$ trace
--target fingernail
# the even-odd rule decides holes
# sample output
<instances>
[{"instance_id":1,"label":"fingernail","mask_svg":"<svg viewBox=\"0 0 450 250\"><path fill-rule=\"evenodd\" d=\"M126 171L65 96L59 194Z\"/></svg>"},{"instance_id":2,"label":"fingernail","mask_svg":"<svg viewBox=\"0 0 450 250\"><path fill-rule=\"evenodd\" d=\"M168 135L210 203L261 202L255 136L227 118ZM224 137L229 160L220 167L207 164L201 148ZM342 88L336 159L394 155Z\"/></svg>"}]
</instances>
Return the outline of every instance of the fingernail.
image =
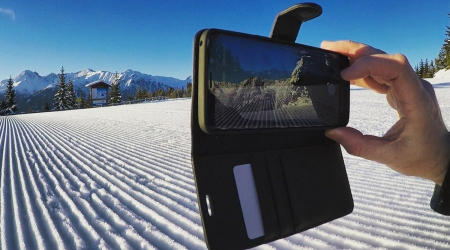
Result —
<instances>
[{"instance_id":1,"label":"fingernail","mask_svg":"<svg viewBox=\"0 0 450 250\"><path fill-rule=\"evenodd\" d=\"M348 79L347 76L348 72L350 67L349 67L347 68L346 68L341 71L341 75L342 79L346 80L348 81L352 79Z\"/></svg>"},{"instance_id":2,"label":"fingernail","mask_svg":"<svg viewBox=\"0 0 450 250\"><path fill-rule=\"evenodd\" d=\"M338 131L337 133L336 129L329 129L325 131L325 136L330 137L328 138L334 137L338 135Z\"/></svg>"},{"instance_id":3,"label":"fingernail","mask_svg":"<svg viewBox=\"0 0 450 250\"><path fill-rule=\"evenodd\" d=\"M326 43L327 44L332 42L328 40L324 40L323 42L322 40L321 47L322 48L326 47Z\"/></svg>"},{"instance_id":4,"label":"fingernail","mask_svg":"<svg viewBox=\"0 0 450 250\"><path fill-rule=\"evenodd\" d=\"M330 129L325 131L325 136L339 143L340 143L340 142L342 138L341 132L340 132L339 128L335 128L337 129Z\"/></svg>"}]
</instances>

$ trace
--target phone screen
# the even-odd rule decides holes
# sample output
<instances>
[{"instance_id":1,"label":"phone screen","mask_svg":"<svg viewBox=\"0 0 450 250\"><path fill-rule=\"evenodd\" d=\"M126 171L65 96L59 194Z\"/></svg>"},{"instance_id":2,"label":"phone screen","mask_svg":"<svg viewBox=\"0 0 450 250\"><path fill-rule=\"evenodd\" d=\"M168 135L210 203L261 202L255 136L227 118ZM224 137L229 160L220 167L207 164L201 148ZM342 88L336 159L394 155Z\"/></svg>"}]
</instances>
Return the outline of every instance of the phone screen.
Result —
<instances>
[{"instance_id":1,"label":"phone screen","mask_svg":"<svg viewBox=\"0 0 450 250\"><path fill-rule=\"evenodd\" d=\"M236 33L223 32L215 30L211 30L204 33L204 57L205 66L203 82L204 92L204 104L208 106L205 110L205 121L209 130L241 130L256 129L333 127L346 125L348 121L349 103L349 82L343 80L340 76L340 72L350 64L348 58L339 54L303 45L278 43L266 38Z\"/></svg>"}]
</instances>

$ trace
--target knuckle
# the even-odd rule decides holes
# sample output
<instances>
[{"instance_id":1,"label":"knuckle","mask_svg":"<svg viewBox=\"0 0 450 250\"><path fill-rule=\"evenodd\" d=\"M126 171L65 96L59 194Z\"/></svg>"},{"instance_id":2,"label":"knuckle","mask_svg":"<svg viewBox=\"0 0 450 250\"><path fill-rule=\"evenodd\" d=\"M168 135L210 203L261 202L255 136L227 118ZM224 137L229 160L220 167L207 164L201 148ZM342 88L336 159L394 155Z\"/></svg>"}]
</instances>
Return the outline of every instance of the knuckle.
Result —
<instances>
[{"instance_id":1,"label":"knuckle","mask_svg":"<svg viewBox=\"0 0 450 250\"><path fill-rule=\"evenodd\" d=\"M350 145L345 148L348 153L352 155L360 157L361 155L361 147L357 144L352 144L354 145Z\"/></svg>"},{"instance_id":2,"label":"knuckle","mask_svg":"<svg viewBox=\"0 0 450 250\"><path fill-rule=\"evenodd\" d=\"M392 58L400 64L403 65L408 65L409 63L407 57L403 54L394 54L393 53Z\"/></svg>"}]
</instances>

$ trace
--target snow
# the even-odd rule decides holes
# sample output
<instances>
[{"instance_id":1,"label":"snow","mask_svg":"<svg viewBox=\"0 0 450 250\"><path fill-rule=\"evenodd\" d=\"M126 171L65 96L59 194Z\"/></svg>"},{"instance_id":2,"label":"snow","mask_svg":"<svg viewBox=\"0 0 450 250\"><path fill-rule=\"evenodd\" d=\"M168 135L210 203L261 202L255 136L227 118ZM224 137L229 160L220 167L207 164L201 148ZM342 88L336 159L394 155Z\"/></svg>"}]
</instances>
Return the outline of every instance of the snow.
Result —
<instances>
[{"instance_id":1,"label":"snow","mask_svg":"<svg viewBox=\"0 0 450 250\"><path fill-rule=\"evenodd\" d=\"M425 80L429 81L431 84L436 85L441 85L439 86L449 85L450 83L450 69L447 70L443 69L435 73L435 74L434 78L429 78Z\"/></svg>"},{"instance_id":2,"label":"snow","mask_svg":"<svg viewBox=\"0 0 450 250\"><path fill-rule=\"evenodd\" d=\"M190 99L179 99L110 107L0 117L0 146L1 150L0 189L0 249L206 249L196 198L195 187L191 166ZM344 158L355 203L354 211L349 215L296 235L261 246L256 249L371 249L375 248L398 249L450 249L450 217L441 216L428 208L434 185L430 182L419 178L403 176L380 164L349 155L344 151ZM351 92L351 114L349 126L355 127L366 133L381 135L396 121L396 115L386 102L385 97L360 88L353 88ZM450 90L442 79L434 82L446 124L450 125Z\"/></svg>"},{"instance_id":3,"label":"snow","mask_svg":"<svg viewBox=\"0 0 450 250\"><path fill-rule=\"evenodd\" d=\"M450 78L450 69L443 69L441 71L440 69L437 73L436 71L434 78Z\"/></svg>"}]
</instances>

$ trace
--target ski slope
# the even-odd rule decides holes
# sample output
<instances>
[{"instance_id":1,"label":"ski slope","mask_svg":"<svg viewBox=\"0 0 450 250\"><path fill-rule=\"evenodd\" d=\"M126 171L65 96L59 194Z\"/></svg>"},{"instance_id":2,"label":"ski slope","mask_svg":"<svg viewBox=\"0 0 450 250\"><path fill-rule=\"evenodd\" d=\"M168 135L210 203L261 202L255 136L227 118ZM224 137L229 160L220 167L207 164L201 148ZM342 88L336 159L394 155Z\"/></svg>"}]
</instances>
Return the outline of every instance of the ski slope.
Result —
<instances>
[{"instance_id":1,"label":"ski slope","mask_svg":"<svg viewBox=\"0 0 450 250\"><path fill-rule=\"evenodd\" d=\"M0 117L0 147L1 151L0 192L0 249L205 249L190 160L190 99L179 99L113 107ZM355 203L354 211L349 215L305 232L256 248L264 249L450 249L450 218L435 213L428 207L434 184L418 178L403 176L380 164L343 154ZM384 96L354 87L351 91L351 114L349 126L355 127L366 133L381 135L395 122L396 115L386 102ZM443 79L434 82L446 123L450 126L450 82Z\"/></svg>"}]
</instances>

